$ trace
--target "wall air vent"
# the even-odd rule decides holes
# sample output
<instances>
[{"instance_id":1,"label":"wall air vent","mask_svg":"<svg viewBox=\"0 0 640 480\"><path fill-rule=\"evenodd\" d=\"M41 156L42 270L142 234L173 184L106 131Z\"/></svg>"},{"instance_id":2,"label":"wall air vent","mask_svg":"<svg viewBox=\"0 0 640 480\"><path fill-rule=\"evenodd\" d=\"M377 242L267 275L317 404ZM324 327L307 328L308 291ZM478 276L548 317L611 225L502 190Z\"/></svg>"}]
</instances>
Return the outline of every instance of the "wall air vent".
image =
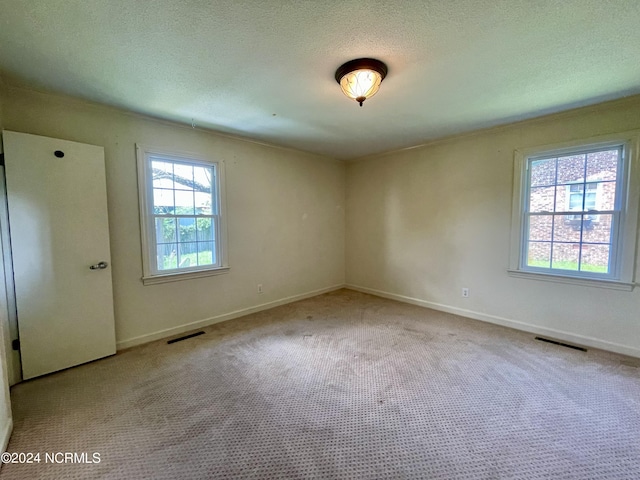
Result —
<instances>
[{"instance_id":1,"label":"wall air vent","mask_svg":"<svg viewBox=\"0 0 640 480\"><path fill-rule=\"evenodd\" d=\"M203 331L199 331L194 333L177 338L167 341L167 344L170 344L185 340L191 338L201 335L202 335L206 332Z\"/></svg>"},{"instance_id":2,"label":"wall air vent","mask_svg":"<svg viewBox=\"0 0 640 480\"><path fill-rule=\"evenodd\" d=\"M549 343L569 348L585 352L587 351L587 349L579 346L572 345L557 341L540 337L535 337L535 339L540 341Z\"/></svg>"}]
</instances>

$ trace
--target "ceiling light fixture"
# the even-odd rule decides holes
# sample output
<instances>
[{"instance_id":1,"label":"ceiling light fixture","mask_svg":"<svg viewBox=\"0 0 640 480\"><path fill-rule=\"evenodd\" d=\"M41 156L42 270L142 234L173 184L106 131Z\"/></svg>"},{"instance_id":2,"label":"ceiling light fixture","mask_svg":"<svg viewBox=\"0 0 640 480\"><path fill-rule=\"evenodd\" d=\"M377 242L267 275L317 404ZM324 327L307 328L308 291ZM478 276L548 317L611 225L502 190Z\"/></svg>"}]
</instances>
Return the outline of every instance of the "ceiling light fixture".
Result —
<instances>
[{"instance_id":1,"label":"ceiling light fixture","mask_svg":"<svg viewBox=\"0 0 640 480\"><path fill-rule=\"evenodd\" d=\"M339 83L344 94L348 97L353 99L362 106L363 102L368 98L372 97L378 91L380 84L387 74L387 66L382 62L376 59L368 58L360 58L348 62L340 66L335 73L335 79Z\"/></svg>"}]
</instances>

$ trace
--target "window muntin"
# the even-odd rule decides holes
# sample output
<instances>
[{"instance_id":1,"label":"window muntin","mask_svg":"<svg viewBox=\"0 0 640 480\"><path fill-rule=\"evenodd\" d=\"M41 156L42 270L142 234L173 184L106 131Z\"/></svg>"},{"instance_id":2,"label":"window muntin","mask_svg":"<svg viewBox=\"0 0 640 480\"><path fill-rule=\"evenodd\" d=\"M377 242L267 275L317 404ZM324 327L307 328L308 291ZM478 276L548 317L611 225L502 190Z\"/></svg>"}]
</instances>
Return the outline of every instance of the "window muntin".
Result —
<instances>
[{"instance_id":1,"label":"window muntin","mask_svg":"<svg viewBox=\"0 0 640 480\"><path fill-rule=\"evenodd\" d=\"M526 158L526 183L523 222L523 237L520 270L600 278L617 278L618 231L621 219L621 201L623 164L625 151L623 144L583 150L564 151Z\"/></svg>"},{"instance_id":2,"label":"window muntin","mask_svg":"<svg viewBox=\"0 0 640 480\"><path fill-rule=\"evenodd\" d=\"M153 280L188 274L200 276L204 274L221 273L229 269L225 263L223 235L224 226L222 196L222 163L209 161L189 155L177 154L138 146L139 179L144 272L143 279L155 284Z\"/></svg>"}]
</instances>

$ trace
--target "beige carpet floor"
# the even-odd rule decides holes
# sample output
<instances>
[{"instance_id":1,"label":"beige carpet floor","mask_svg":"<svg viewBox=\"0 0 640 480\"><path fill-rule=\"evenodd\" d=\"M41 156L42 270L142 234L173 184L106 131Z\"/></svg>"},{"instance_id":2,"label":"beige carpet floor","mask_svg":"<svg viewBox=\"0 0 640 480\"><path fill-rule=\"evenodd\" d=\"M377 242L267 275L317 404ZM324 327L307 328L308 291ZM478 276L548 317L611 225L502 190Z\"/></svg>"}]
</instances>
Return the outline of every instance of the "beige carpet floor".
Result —
<instances>
[{"instance_id":1,"label":"beige carpet floor","mask_svg":"<svg viewBox=\"0 0 640 480\"><path fill-rule=\"evenodd\" d=\"M562 479L640 479L640 361L599 351L582 352L535 341L533 335L346 290L342 290L206 328L206 334L170 345L160 341L125 351L112 357L18 385L12 391L15 426L8 452L41 452L41 463L26 465L6 464L0 472L0 479L70 478L75 479L289 478ZM46 452L100 453L100 464L45 464Z\"/></svg>"}]
</instances>

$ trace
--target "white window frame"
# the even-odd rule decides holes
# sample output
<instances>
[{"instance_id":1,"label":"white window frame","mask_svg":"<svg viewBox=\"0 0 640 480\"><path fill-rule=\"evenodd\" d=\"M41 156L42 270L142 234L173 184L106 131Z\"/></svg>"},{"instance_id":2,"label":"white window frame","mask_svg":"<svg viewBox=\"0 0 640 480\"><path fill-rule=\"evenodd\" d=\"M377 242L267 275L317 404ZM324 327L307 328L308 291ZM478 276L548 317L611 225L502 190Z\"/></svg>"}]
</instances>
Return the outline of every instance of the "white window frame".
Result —
<instances>
[{"instance_id":1,"label":"white window frame","mask_svg":"<svg viewBox=\"0 0 640 480\"><path fill-rule=\"evenodd\" d=\"M224 161L213 161L201 155L136 144L140 217L143 272L142 280L144 285L148 285L203 277L227 273L229 269L227 250L227 242L226 205ZM217 264L167 270L161 270L157 268L156 232L153 213L153 180L150 167L152 158L159 158L174 162L179 162L195 165L214 166L216 174L214 178L214 194L218 209L218 221L214 230L215 238Z\"/></svg>"},{"instance_id":2,"label":"white window frame","mask_svg":"<svg viewBox=\"0 0 640 480\"><path fill-rule=\"evenodd\" d=\"M508 274L515 277L632 291L635 285L638 214L640 199L640 129L618 134L606 135L557 144L516 150L514 157L514 180L511 231L510 260ZM619 202L620 212L617 227L612 244L613 253L615 260L610 263L611 271L609 275L602 275L568 271L527 267L525 255L526 226L525 213L528 203L528 168L530 158L567 154L582 150L610 147L615 147L623 145L623 157L621 161Z\"/></svg>"}]
</instances>

